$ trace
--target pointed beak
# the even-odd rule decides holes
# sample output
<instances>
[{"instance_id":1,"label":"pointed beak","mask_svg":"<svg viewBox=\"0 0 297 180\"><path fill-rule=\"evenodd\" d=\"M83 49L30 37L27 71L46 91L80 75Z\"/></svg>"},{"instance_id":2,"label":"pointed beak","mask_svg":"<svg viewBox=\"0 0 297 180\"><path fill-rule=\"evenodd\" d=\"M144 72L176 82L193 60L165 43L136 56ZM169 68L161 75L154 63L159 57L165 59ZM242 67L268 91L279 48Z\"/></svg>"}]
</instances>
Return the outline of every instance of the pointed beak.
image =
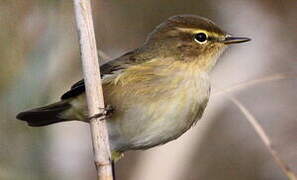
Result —
<instances>
[{"instance_id":1,"label":"pointed beak","mask_svg":"<svg viewBox=\"0 0 297 180\"><path fill-rule=\"evenodd\" d=\"M245 37L235 37L228 35L230 36L225 36L227 37L223 40L221 42L225 44L230 44L241 43L250 41L252 39Z\"/></svg>"}]
</instances>

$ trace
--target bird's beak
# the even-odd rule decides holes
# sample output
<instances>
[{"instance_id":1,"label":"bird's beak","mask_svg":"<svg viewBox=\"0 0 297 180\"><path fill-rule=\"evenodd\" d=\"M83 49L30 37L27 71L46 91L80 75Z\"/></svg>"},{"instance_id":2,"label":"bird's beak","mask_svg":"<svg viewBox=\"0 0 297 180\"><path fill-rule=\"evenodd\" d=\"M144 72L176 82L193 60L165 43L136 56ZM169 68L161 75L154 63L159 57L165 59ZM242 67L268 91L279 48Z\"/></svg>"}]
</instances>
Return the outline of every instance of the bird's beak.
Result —
<instances>
[{"instance_id":1,"label":"bird's beak","mask_svg":"<svg viewBox=\"0 0 297 180\"><path fill-rule=\"evenodd\" d=\"M250 38L244 37L234 37L230 35L229 35L225 37L226 38L221 41L221 42L225 44L230 44L241 43L246 42L251 40Z\"/></svg>"}]
</instances>

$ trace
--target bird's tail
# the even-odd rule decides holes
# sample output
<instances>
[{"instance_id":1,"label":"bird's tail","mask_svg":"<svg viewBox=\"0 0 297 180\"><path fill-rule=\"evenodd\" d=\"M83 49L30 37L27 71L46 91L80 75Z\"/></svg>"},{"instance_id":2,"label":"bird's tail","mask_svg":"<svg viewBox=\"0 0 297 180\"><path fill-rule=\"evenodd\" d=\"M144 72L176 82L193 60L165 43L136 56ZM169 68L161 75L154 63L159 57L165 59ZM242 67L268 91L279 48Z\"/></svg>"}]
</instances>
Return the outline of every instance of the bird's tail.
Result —
<instances>
[{"instance_id":1,"label":"bird's tail","mask_svg":"<svg viewBox=\"0 0 297 180\"><path fill-rule=\"evenodd\" d=\"M22 120L27 122L29 126L33 126L34 127L50 125L51 124L66 121L68 121L68 119L63 119L61 115L62 112L70 108L71 106L67 100L63 100L43 107L37 108L19 113L16 117L17 119Z\"/></svg>"}]
</instances>

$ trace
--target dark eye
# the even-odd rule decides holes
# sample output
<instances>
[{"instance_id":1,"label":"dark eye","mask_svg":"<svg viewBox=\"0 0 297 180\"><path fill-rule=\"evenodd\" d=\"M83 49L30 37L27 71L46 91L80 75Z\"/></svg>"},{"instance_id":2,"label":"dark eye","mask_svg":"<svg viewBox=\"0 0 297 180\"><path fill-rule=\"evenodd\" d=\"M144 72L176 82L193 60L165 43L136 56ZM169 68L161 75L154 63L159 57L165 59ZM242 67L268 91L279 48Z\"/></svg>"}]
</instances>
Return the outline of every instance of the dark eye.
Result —
<instances>
[{"instance_id":1,"label":"dark eye","mask_svg":"<svg viewBox=\"0 0 297 180\"><path fill-rule=\"evenodd\" d=\"M204 33L198 33L196 34L195 34L194 38L196 42L201 43L205 43L207 40L207 35Z\"/></svg>"}]
</instances>

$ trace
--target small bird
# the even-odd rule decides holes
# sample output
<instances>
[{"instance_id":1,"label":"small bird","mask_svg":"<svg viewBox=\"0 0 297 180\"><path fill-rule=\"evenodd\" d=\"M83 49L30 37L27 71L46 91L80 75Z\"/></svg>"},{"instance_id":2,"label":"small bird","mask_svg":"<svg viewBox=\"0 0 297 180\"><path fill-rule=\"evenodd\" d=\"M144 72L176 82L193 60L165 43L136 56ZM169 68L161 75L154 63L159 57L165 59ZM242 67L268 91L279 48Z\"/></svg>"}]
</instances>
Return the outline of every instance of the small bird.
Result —
<instances>
[{"instance_id":1,"label":"small bird","mask_svg":"<svg viewBox=\"0 0 297 180\"><path fill-rule=\"evenodd\" d=\"M194 15L178 15L169 18L158 26L150 33L142 46L100 66L105 104L112 106L112 113L106 120L113 160L119 159L126 150L142 150L166 143L179 137L201 118L209 99L211 87L209 74L215 65L218 58L229 44L248 42L249 38L232 36L221 29L211 21L205 18ZM70 90L65 93L58 102L42 107L19 113L16 118L27 122L29 126L37 127L49 125L55 123L76 120L89 122L86 100L84 80L81 80L73 85Z\"/></svg>"}]
</instances>

